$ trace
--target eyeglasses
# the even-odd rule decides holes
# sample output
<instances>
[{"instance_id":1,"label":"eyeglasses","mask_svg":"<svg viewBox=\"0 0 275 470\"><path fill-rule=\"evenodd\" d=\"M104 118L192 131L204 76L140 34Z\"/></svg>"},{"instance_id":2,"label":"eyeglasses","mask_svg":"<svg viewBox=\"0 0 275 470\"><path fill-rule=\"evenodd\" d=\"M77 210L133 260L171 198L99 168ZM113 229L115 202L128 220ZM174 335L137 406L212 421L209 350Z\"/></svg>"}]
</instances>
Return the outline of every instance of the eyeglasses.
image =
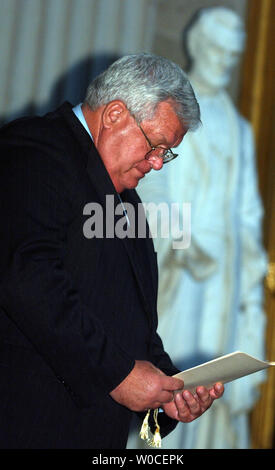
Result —
<instances>
[{"instance_id":1,"label":"eyeglasses","mask_svg":"<svg viewBox=\"0 0 275 470\"><path fill-rule=\"evenodd\" d=\"M151 149L145 156L147 160L152 156L157 156L158 158L162 158L164 164L169 162L176 158L179 155L173 152L172 152L171 148L166 148L159 146L153 146L150 141L149 139L143 130L140 124L136 121L138 126L143 134Z\"/></svg>"}]
</instances>

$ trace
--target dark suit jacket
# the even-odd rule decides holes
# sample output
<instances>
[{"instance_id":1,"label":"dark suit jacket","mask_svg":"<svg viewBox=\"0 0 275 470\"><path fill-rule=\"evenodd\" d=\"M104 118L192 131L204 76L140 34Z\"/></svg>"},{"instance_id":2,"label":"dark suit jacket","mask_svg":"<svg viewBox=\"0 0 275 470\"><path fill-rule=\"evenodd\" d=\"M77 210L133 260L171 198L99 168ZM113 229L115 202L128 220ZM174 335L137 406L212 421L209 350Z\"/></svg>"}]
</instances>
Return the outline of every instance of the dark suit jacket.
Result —
<instances>
[{"instance_id":1,"label":"dark suit jacket","mask_svg":"<svg viewBox=\"0 0 275 470\"><path fill-rule=\"evenodd\" d=\"M88 134L75 116L69 103L65 103L57 110L42 117L20 119L3 127L0 132L1 163L0 180L1 201L0 260L0 368L1 374L0 397L0 448L123 448L126 444L131 413L128 409L116 403L109 394L131 371L137 359L151 361L169 375L177 372L164 350L156 332L157 322L156 302L157 298L157 263L151 238L86 238L83 233L83 225L88 216L83 214L83 207L90 202L96 202L105 207L105 195L114 195L115 204L119 204L117 194L99 155ZM135 190L125 190L121 197L136 206L140 201ZM164 436L177 423L163 415L161 429Z\"/></svg>"}]
</instances>

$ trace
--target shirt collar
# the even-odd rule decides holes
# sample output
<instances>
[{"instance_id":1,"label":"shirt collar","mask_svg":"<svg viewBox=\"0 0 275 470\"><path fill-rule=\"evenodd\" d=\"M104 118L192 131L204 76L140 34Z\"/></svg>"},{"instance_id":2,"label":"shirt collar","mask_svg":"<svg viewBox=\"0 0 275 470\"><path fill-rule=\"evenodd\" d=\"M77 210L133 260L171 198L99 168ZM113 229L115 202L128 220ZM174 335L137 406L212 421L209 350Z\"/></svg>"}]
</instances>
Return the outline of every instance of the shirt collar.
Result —
<instances>
[{"instance_id":1,"label":"shirt collar","mask_svg":"<svg viewBox=\"0 0 275 470\"><path fill-rule=\"evenodd\" d=\"M81 108L82 104L83 103L80 103L74 107L72 109L76 116L80 121L81 123L84 127L90 136L93 141L92 133L91 135L91 133L84 116Z\"/></svg>"}]
</instances>

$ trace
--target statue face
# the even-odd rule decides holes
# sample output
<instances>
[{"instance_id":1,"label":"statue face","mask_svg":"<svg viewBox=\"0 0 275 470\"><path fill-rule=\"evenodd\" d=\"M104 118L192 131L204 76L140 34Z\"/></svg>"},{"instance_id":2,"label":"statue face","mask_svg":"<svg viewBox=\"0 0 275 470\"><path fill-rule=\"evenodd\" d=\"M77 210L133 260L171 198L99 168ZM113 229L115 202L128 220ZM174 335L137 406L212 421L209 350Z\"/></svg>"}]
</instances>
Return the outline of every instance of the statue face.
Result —
<instances>
[{"instance_id":1,"label":"statue face","mask_svg":"<svg viewBox=\"0 0 275 470\"><path fill-rule=\"evenodd\" d=\"M214 42L211 38L201 37L200 43L196 50L194 57L192 72L193 77L200 83L206 87L213 89L218 89L226 87L229 84L233 67L237 64L240 56L240 51L236 49L231 48L230 44L226 45L218 42L219 41Z\"/></svg>"},{"instance_id":2,"label":"statue face","mask_svg":"<svg viewBox=\"0 0 275 470\"><path fill-rule=\"evenodd\" d=\"M193 60L193 64L191 72L193 79L206 90L212 92L227 86L230 82L232 69L236 64L244 48L245 38L245 33L242 20L234 11L224 7L212 7L203 9L197 21L193 26L189 33L189 51Z\"/></svg>"}]
</instances>

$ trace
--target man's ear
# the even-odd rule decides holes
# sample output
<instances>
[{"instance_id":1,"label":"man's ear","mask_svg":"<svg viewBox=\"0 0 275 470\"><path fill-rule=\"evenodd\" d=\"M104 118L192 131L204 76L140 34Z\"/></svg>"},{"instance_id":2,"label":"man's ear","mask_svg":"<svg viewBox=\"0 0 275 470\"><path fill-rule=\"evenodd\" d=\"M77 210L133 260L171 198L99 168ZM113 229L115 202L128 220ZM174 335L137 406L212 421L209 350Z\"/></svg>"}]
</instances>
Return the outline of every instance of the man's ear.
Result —
<instances>
[{"instance_id":1,"label":"man's ear","mask_svg":"<svg viewBox=\"0 0 275 470\"><path fill-rule=\"evenodd\" d=\"M106 106L102 115L102 122L104 127L106 128L110 128L122 122L127 118L129 117L129 112L126 106L122 101L118 100L114 100L114 101L109 102Z\"/></svg>"}]
</instances>

